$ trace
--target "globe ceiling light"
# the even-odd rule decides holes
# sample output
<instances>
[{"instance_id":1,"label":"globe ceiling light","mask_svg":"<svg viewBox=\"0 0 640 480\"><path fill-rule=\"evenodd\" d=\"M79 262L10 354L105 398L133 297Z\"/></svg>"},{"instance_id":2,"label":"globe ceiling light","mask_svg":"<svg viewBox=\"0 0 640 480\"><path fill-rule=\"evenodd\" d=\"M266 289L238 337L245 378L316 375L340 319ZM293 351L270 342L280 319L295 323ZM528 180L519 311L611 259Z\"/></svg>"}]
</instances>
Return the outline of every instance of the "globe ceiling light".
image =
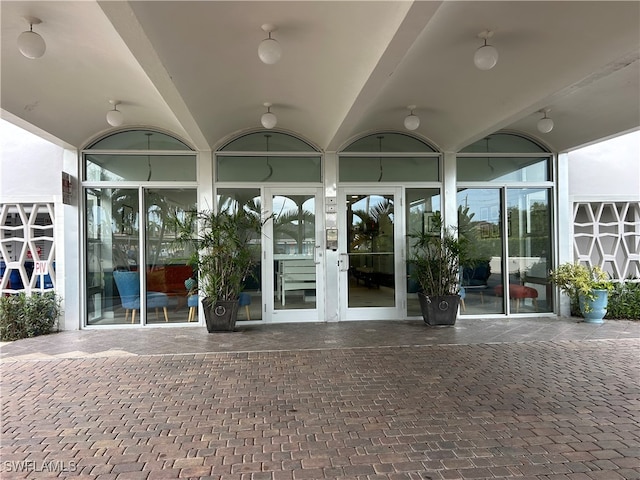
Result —
<instances>
[{"instance_id":1,"label":"globe ceiling light","mask_svg":"<svg viewBox=\"0 0 640 480\"><path fill-rule=\"evenodd\" d=\"M478 38L484 39L484 45L477 49L474 55L474 63L477 68L481 70L490 70L496 65L499 57L497 49L491 45L487 45L487 40L493 36L493 32L489 30L486 30L478 34Z\"/></svg>"},{"instance_id":2,"label":"globe ceiling light","mask_svg":"<svg viewBox=\"0 0 640 480\"><path fill-rule=\"evenodd\" d=\"M282 49L279 43L271 37L271 33L277 30L277 27L271 24L265 24L260 28L268 33L268 38L264 39L259 45L258 50L258 55L261 61L266 64L274 64L278 62L282 55Z\"/></svg>"},{"instance_id":3,"label":"globe ceiling light","mask_svg":"<svg viewBox=\"0 0 640 480\"><path fill-rule=\"evenodd\" d=\"M106 119L108 124L114 127L117 127L123 124L124 118L122 112L117 110L117 106L121 103L116 100L109 100L109 104L113 105L113 110L108 111L106 115Z\"/></svg>"},{"instance_id":4,"label":"globe ceiling light","mask_svg":"<svg viewBox=\"0 0 640 480\"><path fill-rule=\"evenodd\" d=\"M36 59L42 57L46 50L46 45L44 39L37 33L33 31L33 26L42 23L40 19L33 17L24 17L29 22L30 28L29 30L23 32L18 36L17 41L18 48L22 55L30 59Z\"/></svg>"},{"instance_id":5,"label":"globe ceiling light","mask_svg":"<svg viewBox=\"0 0 640 480\"><path fill-rule=\"evenodd\" d=\"M538 121L537 126L538 131L542 133L547 133L551 132L554 126L553 120L547 116L550 109L544 109L539 112L544 114L543 118Z\"/></svg>"},{"instance_id":6,"label":"globe ceiling light","mask_svg":"<svg viewBox=\"0 0 640 480\"><path fill-rule=\"evenodd\" d=\"M271 103L264 103L264 106L267 107L267 111L261 117L261 123L265 129L271 129L275 127L277 123L277 118L274 114L270 112Z\"/></svg>"},{"instance_id":7,"label":"globe ceiling light","mask_svg":"<svg viewBox=\"0 0 640 480\"><path fill-rule=\"evenodd\" d=\"M419 127L420 123L420 118L413 113L413 111L416 107L415 105L411 105L407 107L410 111L410 114L405 117L404 121L404 125L406 129L411 131L415 130Z\"/></svg>"}]
</instances>

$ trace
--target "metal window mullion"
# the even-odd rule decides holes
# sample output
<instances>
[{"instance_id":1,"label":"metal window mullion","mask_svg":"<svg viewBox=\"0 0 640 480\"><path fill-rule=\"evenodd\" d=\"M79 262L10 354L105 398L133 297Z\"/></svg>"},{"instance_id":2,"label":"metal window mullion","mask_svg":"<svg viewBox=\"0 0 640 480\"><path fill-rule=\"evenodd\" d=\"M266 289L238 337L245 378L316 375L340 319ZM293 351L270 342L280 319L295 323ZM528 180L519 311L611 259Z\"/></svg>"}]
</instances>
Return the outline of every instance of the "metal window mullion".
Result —
<instances>
[{"instance_id":1,"label":"metal window mullion","mask_svg":"<svg viewBox=\"0 0 640 480\"><path fill-rule=\"evenodd\" d=\"M138 242L138 250L140 253L139 264L140 300L140 324L143 326L147 324L146 314L147 316L146 300L147 296L146 287L146 260L147 256L146 247L146 235L147 223L144 196L145 188L139 185L138 190L139 198L138 205L139 209Z\"/></svg>"},{"instance_id":2,"label":"metal window mullion","mask_svg":"<svg viewBox=\"0 0 640 480\"><path fill-rule=\"evenodd\" d=\"M338 155L338 157L352 158L356 158L360 157L364 158L375 157L387 157L410 158L414 158L418 157L423 158L438 158L442 157L442 154L438 152L417 152L413 153L409 152L343 152Z\"/></svg>"},{"instance_id":3,"label":"metal window mullion","mask_svg":"<svg viewBox=\"0 0 640 480\"><path fill-rule=\"evenodd\" d=\"M295 152L287 151L283 152L277 151L250 151L246 152L232 151L230 152L224 151L215 153L216 158L219 157L290 157L310 157L314 158L323 156L322 152Z\"/></svg>"},{"instance_id":4,"label":"metal window mullion","mask_svg":"<svg viewBox=\"0 0 640 480\"><path fill-rule=\"evenodd\" d=\"M554 154L546 152L541 152L540 154L530 153L508 153L500 152L502 153L482 152L476 152L472 153L459 153L457 158L484 158L488 157L499 158L552 158Z\"/></svg>"},{"instance_id":5,"label":"metal window mullion","mask_svg":"<svg viewBox=\"0 0 640 480\"><path fill-rule=\"evenodd\" d=\"M82 153L83 157L90 155L141 155L149 155L172 156L196 156L197 152L190 150L120 150L84 150Z\"/></svg>"},{"instance_id":6,"label":"metal window mullion","mask_svg":"<svg viewBox=\"0 0 640 480\"><path fill-rule=\"evenodd\" d=\"M508 232L507 191L507 187L505 186L500 187L501 217L501 225L500 234L503 240L503 258L502 262L503 278L502 282L503 284L503 302L504 312L507 316L510 315L509 286L509 263Z\"/></svg>"}]
</instances>

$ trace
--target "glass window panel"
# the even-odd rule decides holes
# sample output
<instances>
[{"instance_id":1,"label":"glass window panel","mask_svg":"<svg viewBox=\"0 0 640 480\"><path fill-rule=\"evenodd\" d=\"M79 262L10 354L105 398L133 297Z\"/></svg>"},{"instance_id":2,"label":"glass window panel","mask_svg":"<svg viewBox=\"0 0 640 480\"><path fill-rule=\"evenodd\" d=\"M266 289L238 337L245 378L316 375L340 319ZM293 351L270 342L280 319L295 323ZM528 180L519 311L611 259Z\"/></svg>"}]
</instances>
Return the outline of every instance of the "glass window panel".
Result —
<instances>
[{"instance_id":1,"label":"glass window panel","mask_svg":"<svg viewBox=\"0 0 640 480\"><path fill-rule=\"evenodd\" d=\"M195 189L150 189L145 191L144 203L146 210L146 276L147 298L147 323L187 322L189 317L187 305L188 296L185 281L195 275L188 261L192 252L185 250L184 246L178 246L175 240L176 232L171 221L174 215L184 219L186 213L197 209L197 194ZM162 305L166 300L169 313L165 319Z\"/></svg>"},{"instance_id":2,"label":"glass window panel","mask_svg":"<svg viewBox=\"0 0 640 480\"><path fill-rule=\"evenodd\" d=\"M394 195L347 195L347 233L349 265L348 307L395 307L395 279L394 230L395 226L394 215ZM363 288L369 289L374 288L380 289L372 300L371 295L362 295Z\"/></svg>"},{"instance_id":3,"label":"glass window panel","mask_svg":"<svg viewBox=\"0 0 640 480\"><path fill-rule=\"evenodd\" d=\"M339 182L389 182L426 181L439 181L439 159L435 157L341 157L339 161Z\"/></svg>"},{"instance_id":4,"label":"glass window panel","mask_svg":"<svg viewBox=\"0 0 640 480\"><path fill-rule=\"evenodd\" d=\"M468 241L469 249L469 260L461 265L461 295L464 301L461 314L473 314L504 313L504 307L502 302L496 301L496 288L502 285L502 265L503 237L501 225L501 202L499 189L459 189L457 194L458 208L458 233Z\"/></svg>"},{"instance_id":5,"label":"glass window panel","mask_svg":"<svg viewBox=\"0 0 640 480\"><path fill-rule=\"evenodd\" d=\"M87 324L91 325L118 324L139 322L139 281L124 281L118 288L114 275L116 271L128 272L137 270L140 256L138 249L139 234L138 189L106 189L87 189L85 193L85 219L87 228L86 247L86 272Z\"/></svg>"},{"instance_id":6,"label":"glass window panel","mask_svg":"<svg viewBox=\"0 0 640 480\"><path fill-rule=\"evenodd\" d=\"M407 230L408 234L418 233L428 227L429 223L429 218L436 213L441 212L441 197L439 189L431 188L414 188L405 190L406 202L406 212ZM416 281L411 278L412 271L411 262L407 261L407 316L421 316L422 313L417 295L419 287ZM412 256L412 251L411 238L407 236L407 243L408 261Z\"/></svg>"},{"instance_id":7,"label":"glass window panel","mask_svg":"<svg viewBox=\"0 0 640 480\"><path fill-rule=\"evenodd\" d=\"M495 153L531 153L548 152L549 150L535 142L519 135L503 133L497 133L484 138L468 146L461 150L462 153L484 153L488 152Z\"/></svg>"},{"instance_id":8,"label":"glass window panel","mask_svg":"<svg viewBox=\"0 0 640 480\"><path fill-rule=\"evenodd\" d=\"M548 273L551 268L551 228L550 189L507 189L507 230L509 250L509 293L510 309L511 313L553 312L552 295L553 288L548 279Z\"/></svg>"},{"instance_id":9,"label":"glass window panel","mask_svg":"<svg viewBox=\"0 0 640 480\"><path fill-rule=\"evenodd\" d=\"M86 162L86 181L196 181L196 155L123 155L101 154L86 154L85 158Z\"/></svg>"},{"instance_id":10,"label":"glass window panel","mask_svg":"<svg viewBox=\"0 0 640 480\"><path fill-rule=\"evenodd\" d=\"M386 133L382 134L378 133L367 136L355 141L343 150L345 152L434 152L437 151L421 140L408 135L396 133Z\"/></svg>"},{"instance_id":11,"label":"glass window panel","mask_svg":"<svg viewBox=\"0 0 640 480\"><path fill-rule=\"evenodd\" d=\"M255 263L250 276L246 279L243 292L249 294L249 305L243 305L243 307L238 309L238 320L262 320L262 277L261 270L262 266L261 245L262 240L261 236L256 235L253 241L253 254L255 258ZM227 210L231 212L237 211L240 208L253 212L257 215L262 215L262 203L260 189L252 188L217 188L217 206L220 211Z\"/></svg>"},{"instance_id":12,"label":"glass window panel","mask_svg":"<svg viewBox=\"0 0 640 480\"><path fill-rule=\"evenodd\" d=\"M536 182L548 181L550 177L549 170L549 160L547 157L539 158L519 158L515 157L511 158L501 157L457 157L457 176L459 182L470 181L511 182L521 181Z\"/></svg>"},{"instance_id":13,"label":"glass window panel","mask_svg":"<svg viewBox=\"0 0 640 480\"><path fill-rule=\"evenodd\" d=\"M194 150L181 141L171 136L154 131L144 130L129 130L131 131L120 132L109 135L99 140L90 146L88 149L115 150Z\"/></svg>"},{"instance_id":14,"label":"glass window panel","mask_svg":"<svg viewBox=\"0 0 640 480\"><path fill-rule=\"evenodd\" d=\"M217 181L268 182L321 182L321 157L296 157L260 156L234 157L217 156Z\"/></svg>"},{"instance_id":15,"label":"glass window panel","mask_svg":"<svg viewBox=\"0 0 640 480\"><path fill-rule=\"evenodd\" d=\"M277 132L271 132L267 133L261 132L257 132L242 136L233 140L219 150L223 151L248 152L261 152L265 151L286 152L316 152L318 150L309 144L291 135Z\"/></svg>"},{"instance_id":16,"label":"glass window panel","mask_svg":"<svg viewBox=\"0 0 640 480\"><path fill-rule=\"evenodd\" d=\"M273 227L273 245L276 286L274 293L274 305L276 310L287 309L305 309L316 308L316 272L317 268L314 260L315 246L315 215L316 207L314 194L274 195L272 199L274 212Z\"/></svg>"}]
</instances>

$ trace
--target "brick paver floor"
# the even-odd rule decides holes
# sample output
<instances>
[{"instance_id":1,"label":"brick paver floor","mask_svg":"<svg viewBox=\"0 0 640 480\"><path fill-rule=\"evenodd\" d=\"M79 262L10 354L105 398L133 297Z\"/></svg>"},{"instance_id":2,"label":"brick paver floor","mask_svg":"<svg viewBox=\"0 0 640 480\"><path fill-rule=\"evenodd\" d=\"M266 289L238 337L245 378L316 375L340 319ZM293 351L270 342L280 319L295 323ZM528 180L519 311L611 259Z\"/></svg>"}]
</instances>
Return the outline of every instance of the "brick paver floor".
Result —
<instances>
[{"instance_id":1,"label":"brick paver floor","mask_svg":"<svg viewBox=\"0 0 640 480\"><path fill-rule=\"evenodd\" d=\"M0 473L2 479L64 477L108 480L193 478L200 479L275 480L365 479L369 480L505 478L563 480L640 479L640 342L635 324L630 338L543 340L464 344L348 346L250 351L224 351L172 354L166 345L160 355L128 354L109 356L50 357L37 360L6 360L2 362L2 427ZM236 341L233 333L215 337L223 344ZM430 336L445 330L422 328ZM399 325L397 329L412 329L418 325Z\"/></svg>"}]
</instances>

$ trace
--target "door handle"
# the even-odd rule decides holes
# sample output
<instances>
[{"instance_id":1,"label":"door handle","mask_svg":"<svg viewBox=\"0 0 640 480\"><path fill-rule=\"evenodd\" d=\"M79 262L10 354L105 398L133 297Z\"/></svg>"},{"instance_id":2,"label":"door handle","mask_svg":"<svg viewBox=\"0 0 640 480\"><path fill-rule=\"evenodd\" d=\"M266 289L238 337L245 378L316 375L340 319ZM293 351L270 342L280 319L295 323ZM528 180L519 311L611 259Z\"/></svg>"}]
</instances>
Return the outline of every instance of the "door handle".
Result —
<instances>
[{"instance_id":1,"label":"door handle","mask_svg":"<svg viewBox=\"0 0 640 480\"><path fill-rule=\"evenodd\" d=\"M314 252L314 263L316 264L320 264L321 262L322 253L322 249L320 245L315 245Z\"/></svg>"},{"instance_id":2,"label":"door handle","mask_svg":"<svg viewBox=\"0 0 640 480\"><path fill-rule=\"evenodd\" d=\"M340 268L340 271L347 272L349 269L349 259L348 254L344 253L341 253L340 256L339 264Z\"/></svg>"}]
</instances>

